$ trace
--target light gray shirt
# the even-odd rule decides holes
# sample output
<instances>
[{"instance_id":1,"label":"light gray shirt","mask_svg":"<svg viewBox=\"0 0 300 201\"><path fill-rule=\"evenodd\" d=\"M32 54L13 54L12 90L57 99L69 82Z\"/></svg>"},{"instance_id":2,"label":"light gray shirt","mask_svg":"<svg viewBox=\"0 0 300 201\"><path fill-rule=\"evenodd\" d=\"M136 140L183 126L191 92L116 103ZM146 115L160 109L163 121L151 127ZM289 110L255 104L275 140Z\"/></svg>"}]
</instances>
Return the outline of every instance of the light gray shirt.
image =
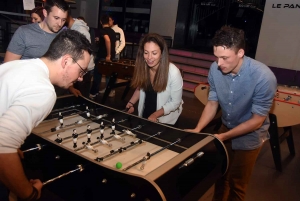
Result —
<instances>
[{"instance_id":1,"label":"light gray shirt","mask_svg":"<svg viewBox=\"0 0 300 201\"><path fill-rule=\"evenodd\" d=\"M21 59L25 59L38 58L42 57L45 54L49 47L52 41L56 36L59 33L48 33L41 29L38 23L32 23L30 24L21 26L17 29L12 38L7 49L7 51L11 52L18 55L21 55Z\"/></svg>"}]
</instances>

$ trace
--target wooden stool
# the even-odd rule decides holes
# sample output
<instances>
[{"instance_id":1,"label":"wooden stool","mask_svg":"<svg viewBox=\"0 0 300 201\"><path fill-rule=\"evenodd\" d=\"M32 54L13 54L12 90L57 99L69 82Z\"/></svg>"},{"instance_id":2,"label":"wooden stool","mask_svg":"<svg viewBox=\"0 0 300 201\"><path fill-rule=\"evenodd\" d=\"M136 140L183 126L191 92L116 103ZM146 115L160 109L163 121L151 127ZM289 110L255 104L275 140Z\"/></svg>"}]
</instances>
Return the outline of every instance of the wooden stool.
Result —
<instances>
[{"instance_id":1,"label":"wooden stool","mask_svg":"<svg viewBox=\"0 0 300 201\"><path fill-rule=\"evenodd\" d=\"M292 128L291 126L283 127L284 131L280 136L278 132L277 118L275 114L269 114L270 122L269 132L270 134L270 144L274 162L275 164L275 166L278 171L282 171L281 154L280 147L280 143L284 141L286 138L288 146L291 155L293 156L295 155L294 140L293 142Z\"/></svg>"},{"instance_id":2,"label":"wooden stool","mask_svg":"<svg viewBox=\"0 0 300 201\"><path fill-rule=\"evenodd\" d=\"M270 144L271 148L276 169L279 171L282 171L280 144L282 142L286 139L287 141L289 150L291 155L294 156L295 154L294 144L292 132L292 126L295 125L300 124L300 90L296 88L284 86L277 86L277 92L275 96L273 104L269 114L270 122L269 132L270 134ZM284 133L280 134L278 133L278 128L283 128Z\"/></svg>"}]
</instances>

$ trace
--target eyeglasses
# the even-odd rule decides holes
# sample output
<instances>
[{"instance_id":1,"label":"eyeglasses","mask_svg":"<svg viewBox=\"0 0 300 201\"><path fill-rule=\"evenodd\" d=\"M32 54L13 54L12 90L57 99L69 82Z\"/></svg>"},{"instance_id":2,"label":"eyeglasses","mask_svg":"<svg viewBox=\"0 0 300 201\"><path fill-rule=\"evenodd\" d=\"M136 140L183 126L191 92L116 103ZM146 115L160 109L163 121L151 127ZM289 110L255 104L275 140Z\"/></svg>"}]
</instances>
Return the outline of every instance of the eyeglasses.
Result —
<instances>
[{"instance_id":1,"label":"eyeglasses","mask_svg":"<svg viewBox=\"0 0 300 201\"><path fill-rule=\"evenodd\" d=\"M83 77L86 73L87 75L87 71L82 68L81 65L77 64L79 63L77 62L72 58L73 61L78 65L81 70L80 75L79 73L79 77Z\"/></svg>"}]
</instances>

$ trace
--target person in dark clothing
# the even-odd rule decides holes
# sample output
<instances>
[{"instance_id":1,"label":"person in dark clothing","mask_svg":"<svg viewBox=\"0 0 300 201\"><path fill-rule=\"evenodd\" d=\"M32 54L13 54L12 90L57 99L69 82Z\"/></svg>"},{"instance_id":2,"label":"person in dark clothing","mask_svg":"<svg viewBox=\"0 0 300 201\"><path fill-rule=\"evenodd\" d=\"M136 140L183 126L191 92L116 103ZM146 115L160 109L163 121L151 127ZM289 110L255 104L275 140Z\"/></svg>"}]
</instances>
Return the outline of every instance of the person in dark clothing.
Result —
<instances>
[{"instance_id":1,"label":"person in dark clothing","mask_svg":"<svg viewBox=\"0 0 300 201\"><path fill-rule=\"evenodd\" d=\"M99 45L99 48L97 54L95 62L96 67L99 61L104 61L104 60L109 62L112 60L111 59L115 58L115 53L116 37L116 33L110 28L109 23L109 15L104 14L106 15L101 16L101 18L100 22L102 25L103 29L100 30L99 37L94 38ZM97 94L99 90L99 85L101 81L102 75L98 72L97 68L95 68L94 73L94 78L92 86L90 92L90 98L94 98ZM115 96L114 95L114 91L110 91L112 92L108 95L111 97ZM104 93L105 89L101 91L100 92L100 93ZM107 84L108 82L108 78L106 82Z\"/></svg>"}]
</instances>

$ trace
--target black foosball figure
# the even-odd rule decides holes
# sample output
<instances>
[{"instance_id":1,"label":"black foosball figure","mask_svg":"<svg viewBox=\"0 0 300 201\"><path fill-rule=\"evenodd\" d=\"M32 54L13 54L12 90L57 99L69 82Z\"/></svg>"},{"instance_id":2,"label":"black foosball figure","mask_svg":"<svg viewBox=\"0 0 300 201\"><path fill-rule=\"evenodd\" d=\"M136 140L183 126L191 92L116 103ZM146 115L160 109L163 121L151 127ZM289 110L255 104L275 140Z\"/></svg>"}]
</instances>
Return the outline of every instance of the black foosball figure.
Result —
<instances>
[{"instance_id":1,"label":"black foosball figure","mask_svg":"<svg viewBox=\"0 0 300 201\"><path fill-rule=\"evenodd\" d=\"M57 138L54 140L58 143L61 143L62 142L62 138L61 138L60 134L57 134Z\"/></svg>"},{"instance_id":2,"label":"black foosball figure","mask_svg":"<svg viewBox=\"0 0 300 201\"><path fill-rule=\"evenodd\" d=\"M76 148L77 146L77 141L78 135L75 128L74 130L73 128L72 138L73 136L73 148Z\"/></svg>"},{"instance_id":3,"label":"black foosball figure","mask_svg":"<svg viewBox=\"0 0 300 201\"><path fill-rule=\"evenodd\" d=\"M102 133L100 136L100 140L103 140L104 139L104 135Z\"/></svg>"},{"instance_id":4,"label":"black foosball figure","mask_svg":"<svg viewBox=\"0 0 300 201\"><path fill-rule=\"evenodd\" d=\"M115 134L115 120L113 117L111 124L111 130L112 130L110 134Z\"/></svg>"},{"instance_id":5,"label":"black foosball figure","mask_svg":"<svg viewBox=\"0 0 300 201\"><path fill-rule=\"evenodd\" d=\"M91 136L92 130L90 126L91 125L87 125L87 132L86 130L87 134L87 143L90 143L91 141Z\"/></svg>"},{"instance_id":6,"label":"black foosball figure","mask_svg":"<svg viewBox=\"0 0 300 201\"><path fill-rule=\"evenodd\" d=\"M59 120L61 128L63 125L63 114L62 116L61 112L59 112L58 120Z\"/></svg>"}]
</instances>

